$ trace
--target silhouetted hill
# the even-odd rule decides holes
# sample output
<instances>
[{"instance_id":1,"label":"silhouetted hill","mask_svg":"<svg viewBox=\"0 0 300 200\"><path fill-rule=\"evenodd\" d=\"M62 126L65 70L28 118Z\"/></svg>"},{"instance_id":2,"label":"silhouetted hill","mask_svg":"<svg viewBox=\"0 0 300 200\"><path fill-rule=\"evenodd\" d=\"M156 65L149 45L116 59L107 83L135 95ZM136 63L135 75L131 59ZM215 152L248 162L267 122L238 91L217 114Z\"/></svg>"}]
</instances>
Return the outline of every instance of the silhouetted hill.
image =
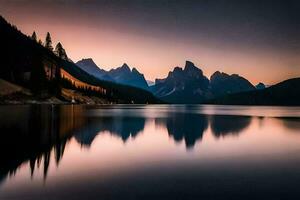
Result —
<instances>
[{"instance_id":1,"label":"silhouetted hill","mask_svg":"<svg viewBox=\"0 0 300 200\"><path fill-rule=\"evenodd\" d=\"M144 75L139 72L136 68L131 69L125 62L122 66L115 69L111 69L110 71L106 71L102 69L101 69L96 65L92 59L82 59L76 63L79 67L91 75L95 76L96 77L101 80L104 80L113 82L126 85L132 86L143 89L148 90L149 90L149 88L147 82L144 77Z\"/></svg>"},{"instance_id":2,"label":"silhouetted hill","mask_svg":"<svg viewBox=\"0 0 300 200\"><path fill-rule=\"evenodd\" d=\"M142 74L135 68L132 69L132 71L126 63L125 62L122 66L112 70L108 71L108 75L113 78L114 81L118 83L132 86L140 88L147 90L149 90L148 84L147 83L145 79L143 74Z\"/></svg>"},{"instance_id":3,"label":"silhouetted hill","mask_svg":"<svg viewBox=\"0 0 300 200\"><path fill-rule=\"evenodd\" d=\"M49 60L53 64L57 65L59 61L58 57L52 52L20 32L16 27L9 24L5 19L0 16L0 40L1 46L3 50L0 55L1 61L0 74L1 78L3 78L7 80L15 83L24 84L27 78L26 76L26 72L31 72L36 63L35 62L40 59Z\"/></svg>"},{"instance_id":4,"label":"silhouetted hill","mask_svg":"<svg viewBox=\"0 0 300 200\"><path fill-rule=\"evenodd\" d=\"M100 80L90 75L83 70L78 67L73 63L64 60L61 62L65 63L62 66L75 77L83 81L93 85L99 85L104 88L108 89L109 93L112 94L113 100L122 103L156 103L160 101L156 98L149 92L145 90L139 88L121 84L105 81Z\"/></svg>"},{"instance_id":5,"label":"silhouetted hill","mask_svg":"<svg viewBox=\"0 0 300 200\"><path fill-rule=\"evenodd\" d=\"M212 75L210 79L210 83L211 91L214 97L221 96L228 94L237 93L237 92L255 90L255 87L246 79L236 74L229 75L225 73L217 71Z\"/></svg>"},{"instance_id":6,"label":"silhouetted hill","mask_svg":"<svg viewBox=\"0 0 300 200\"><path fill-rule=\"evenodd\" d=\"M266 88L265 84L260 82L260 83L255 86L257 90L258 89L265 89Z\"/></svg>"},{"instance_id":7,"label":"silhouetted hill","mask_svg":"<svg viewBox=\"0 0 300 200\"><path fill-rule=\"evenodd\" d=\"M80 67L83 70L101 80L112 81L110 82L115 81L106 73L108 72L98 67L91 58L87 58L89 59L83 59L77 62L76 61L76 65Z\"/></svg>"},{"instance_id":8,"label":"silhouetted hill","mask_svg":"<svg viewBox=\"0 0 300 200\"><path fill-rule=\"evenodd\" d=\"M88 84L105 88L107 92L102 97L108 99L113 102L128 103L153 103L158 101L150 92L134 87L126 86L115 83L100 80L81 69L75 64L67 60L64 60L58 57L51 51L22 33L15 27L11 25L2 17L0 17L0 43L3 50L0 56L1 61L0 68L0 77L6 80L24 87L30 87L30 77L40 64L63 69L77 79ZM44 87L45 90L49 88L41 82L36 82L40 87Z\"/></svg>"},{"instance_id":9,"label":"silhouetted hill","mask_svg":"<svg viewBox=\"0 0 300 200\"><path fill-rule=\"evenodd\" d=\"M268 88L264 89L234 94L229 95L207 101L207 103L217 104L246 105L284 105L289 106L296 105L300 105L300 78L293 78L295 79L290 79L279 83Z\"/></svg>"}]
</instances>

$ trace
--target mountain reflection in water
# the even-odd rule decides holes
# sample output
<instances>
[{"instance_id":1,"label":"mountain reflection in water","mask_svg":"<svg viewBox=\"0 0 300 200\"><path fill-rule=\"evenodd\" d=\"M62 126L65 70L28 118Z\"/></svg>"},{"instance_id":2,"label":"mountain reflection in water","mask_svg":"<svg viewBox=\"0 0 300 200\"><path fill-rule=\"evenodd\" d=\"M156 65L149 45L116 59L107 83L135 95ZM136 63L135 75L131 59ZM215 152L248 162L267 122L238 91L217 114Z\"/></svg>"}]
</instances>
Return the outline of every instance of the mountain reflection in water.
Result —
<instances>
[{"instance_id":1,"label":"mountain reflection in water","mask_svg":"<svg viewBox=\"0 0 300 200\"><path fill-rule=\"evenodd\" d=\"M46 180L51 158L49 157L54 156L55 165L58 166L63 157L66 148L73 137L81 147L89 149L93 146L93 142L98 135L109 133L113 137L120 138L125 145L129 139L134 140L145 134L144 130L147 125L153 123L156 128L165 129L169 137L176 143L184 143L187 150L191 150L206 138L204 136L210 132L217 139L232 136L236 137L244 132L252 123L254 117L263 124L265 119L273 119L278 121L282 126L295 131L300 131L299 118L279 117L275 118L250 116L244 115L242 116L234 114L225 115L223 111L221 114L208 114L195 112L196 109L200 110L203 108L197 108L186 106L182 106L178 108L171 107L153 108L145 106L135 107L119 107L109 106L105 107L67 106L61 106L44 105L40 106L4 106L0 107L1 114L0 119L0 130L1 134L0 147L1 160L0 171L0 184L3 183L7 176L14 176L20 167L27 163L30 167L30 173L32 177L35 170L42 167L44 182Z\"/></svg>"}]
</instances>

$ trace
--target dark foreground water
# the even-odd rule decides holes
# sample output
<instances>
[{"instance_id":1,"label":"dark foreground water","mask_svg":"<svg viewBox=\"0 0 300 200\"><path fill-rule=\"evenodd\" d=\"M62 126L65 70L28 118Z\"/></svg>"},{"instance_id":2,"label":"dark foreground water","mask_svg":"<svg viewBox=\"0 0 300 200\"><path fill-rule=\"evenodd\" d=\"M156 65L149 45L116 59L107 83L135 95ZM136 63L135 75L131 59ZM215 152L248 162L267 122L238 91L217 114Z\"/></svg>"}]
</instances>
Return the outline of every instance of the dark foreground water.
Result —
<instances>
[{"instance_id":1,"label":"dark foreground water","mask_svg":"<svg viewBox=\"0 0 300 200\"><path fill-rule=\"evenodd\" d=\"M107 106L97 107L75 106L0 106L0 200L21 199L214 199L300 199L300 107L254 107L232 106L176 106L156 105L154 106Z\"/></svg>"}]
</instances>

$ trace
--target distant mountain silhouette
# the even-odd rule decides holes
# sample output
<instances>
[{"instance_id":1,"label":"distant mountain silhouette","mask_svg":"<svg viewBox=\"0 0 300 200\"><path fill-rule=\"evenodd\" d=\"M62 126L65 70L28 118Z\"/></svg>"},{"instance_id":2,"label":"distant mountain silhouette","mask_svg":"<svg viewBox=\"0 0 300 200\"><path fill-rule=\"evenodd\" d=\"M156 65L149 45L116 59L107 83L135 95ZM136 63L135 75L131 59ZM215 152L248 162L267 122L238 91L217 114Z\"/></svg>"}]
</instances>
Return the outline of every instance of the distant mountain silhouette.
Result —
<instances>
[{"instance_id":1,"label":"distant mountain silhouette","mask_svg":"<svg viewBox=\"0 0 300 200\"><path fill-rule=\"evenodd\" d=\"M239 93L228 95L222 97L207 101L206 103L220 104L243 105L300 105L300 78L293 78L295 79L290 79L269 87L265 89L263 89L252 91Z\"/></svg>"},{"instance_id":2,"label":"distant mountain silhouette","mask_svg":"<svg viewBox=\"0 0 300 200\"><path fill-rule=\"evenodd\" d=\"M265 89L266 87L266 85L265 84L260 82L260 83L255 86L257 90L258 89Z\"/></svg>"},{"instance_id":3,"label":"distant mountain silhouette","mask_svg":"<svg viewBox=\"0 0 300 200\"><path fill-rule=\"evenodd\" d=\"M229 75L225 73L217 71L212 75L210 79L210 83L211 91L214 97L221 96L227 94L238 93L236 92L255 90L255 87L246 79L236 74Z\"/></svg>"},{"instance_id":4,"label":"distant mountain silhouette","mask_svg":"<svg viewBox=\"0 0 300 200\"><path fill-rule=\"evenodd\" d=\"M136 68L131 69L125 62L122 66L115 69L112 69L108 71L102 69L97 66L91 58L88 59L83 59L77 62L76 64L82 69L91 75L92 75L100 79L100 80L104 80L114 82L121 84L132 86L146 90L150 90L149 89L147 82L144 77L144 75L139 72Z\"/></svg>"},{"instance_id":5,"label":"distant mountain silhouette","mask_svg":"<svg viewBox=\"0 0 300 200\"><path fill-rule=\"evenodd\" d=\"M76 65L80 67L83 70L101 80L112 81L114 81L114 79L109 76L105 70L99 68L94 62L91 58L87 58L89 59L83 59L77 62L76 61Z\"/></svg>"},{"instance_id":6,"label":"distant mountain silhouette","mask_svg":"<svg viewBox=\"0 0 300 200\"><path fill-rule=\"evenodd\" d=\"M110 69L112 70L108 71L108 75L113 78L114 81L121 84L128 85L140 88L147 90L149 90L148 84L147 83L144 77L144 75L139 72L136 68L133 68L132 71L129 67L125 62L122 66L115 69Z\"/></svg>"},{"instance_id":7,"label":"distant mountain silhouette","mask_svg":"<svg viewBox=\"0 0 300 200\"><path fill-rule=\"evenodd\" d=\"M217 71L212 75L210 80L204 76L202 70L198 68L190 61L186 61L184 69L179 67L175 67L173 71L168 74L167 78L163 79L156 79L155 85L151 86L151 89L154 95L163 100L167 102L174 103L201 103L209 99L217 96L221 96L227 94L235 93L243 91L255 90L255 88L249 81L242 77L236 74L230 75Z\"/></svg>"},{"instance_id":8,"label":"distant mountain silhouette","mask_svg":"<svg viewBox=\"0 0 300 200\"><path fill-rule=\"evenodd\" d=\"M202 70L198 68L190 61L186 61L184 69L179 67L175 67L173 71L169 73L167 78L163 79L158 79L155 81L155 85L151 87L154 95L163 100L168 102L175 103L197 103L201 102L206 99L209 95L209 82L208 78L204 76Z\"/></svg>"},{"instance_id":9,"label":"distant mountain silhouette","mask_svg":"<svg viewBox=\"0 0 300 200\"><path fill-rule=\"evenodd\" d=\"M0 56L1 61L0 78L16 85L32 90L36 88L50 96L60 97L61 87L69 87L73 89L87 91L91 91L85 94L91 96L100 91L102 91L99 97L107 100L107 102L126 103L155 103L159 102L178 103L201 103L208 102L224 104L246 104L251 105L255 104L264 105L298 105L299 93L297 93L299 86L296 82L273 86L265 89L264 84L258 84L256 88L246 79L236 74L231 75L221 72L216 72L211 76L210 80L204 76L203 72L191 62L187 60L184 68L176 67L168 75L165 79L156 79L155 84L149 87L143 75L135 68L131 69L126 63L120 67L107 71L101 69L94 63L92 59L83 59L76 64L70 61L66 54L65 50L61 46L60 50L68 59L64 59L50 49L46 48L35 40L25 35L14 26L10 24L2 17L0 17L0 42L3 50ZM59 79L61 69L71 75L73 79L77 80L83 83L79 88L71 81L67 83ZM46 80L46 73L51 74L50 80ZM247 91L251 92L235 95L229 95ZM163 101L158 101L158 98ZM55 74L54 78L51 76Z\"/></svg>"},{"instance_id":10,"label":"distant mountain silhouette","mask_svg":"<svg viewBox=\"0 0 300 200\"><path fill-rule=\"evenodd\" d=\"M101 97L113 102L128 103L146 103L159 102L150 92L134 87L122 85L115 83L101 80L91 75L80 68L72 62L60 58L52 51L25 35L14 26L8 23L4 18L0 16L0 42L4 51L0 54L1 63L0 74L0 78L24 87L29 87L31 83L30 77L37 68L41 69L39 73L43 74L47 72L41 72L45 66L55 69L55 73L60 73L59 68L64 70L78 80L87 84L104 88L107 92ZM48 85L38 80L39 76L36 78L34 86L44 87L43 90L49 90ZM57 89L60 86L56 85Z\"/></svg>"}]
</instances>

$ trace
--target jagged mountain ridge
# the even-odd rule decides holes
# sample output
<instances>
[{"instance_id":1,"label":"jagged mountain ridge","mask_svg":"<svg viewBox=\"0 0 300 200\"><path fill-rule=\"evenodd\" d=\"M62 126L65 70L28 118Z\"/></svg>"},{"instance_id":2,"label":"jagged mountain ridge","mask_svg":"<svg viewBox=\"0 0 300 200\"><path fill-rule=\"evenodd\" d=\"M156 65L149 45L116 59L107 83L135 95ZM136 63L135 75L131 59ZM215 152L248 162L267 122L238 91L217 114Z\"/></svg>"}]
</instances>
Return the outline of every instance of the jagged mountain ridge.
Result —
<instances>
[{"instance_id":1,"label":"jagged mountain ridge","mask_svg":"<svg viewBox=\"0 0 300 200\"><path fill-rule=\"evenodd\" d=\"M147 83L143 74L142 74L135 68L134 67L131 71L130 68L125 62L122 66L115 69L110 69L112 70L108 71L108 75L114 79L117 83L134 86L140 88L147 90L149 90L148 84Z\"/></svg>"},{"instance_id":2,"label":"jagged mountain ridge","mask_svg":"<svg viewBox=\"0 0 300 200\"><path fill-rule=\"evenodd\" d=\"M209 99L228 94L237 93L237 92L255 90L255 87L246 79L236 74L229 75L225 73L217 71L210 78L210 80L204 75L202 70L194 65L195 64L187 60L184 68L175 67L173 71L169 72L168 76L164 79L156 79L154 86L151 86L151 90L155 96L164 100L165 101L173 103L200 103Z\"/></svg>"},{"instance_id":3,"label":"jagged mountain ridge","mask_svg":"<svg viewBox=\"0 0 300 200\"><path fill-rule=\"evenodd\" d=\"M22 86L26 88L30 86L30 74L35 67L39 67L41 66L36 64L36 61L42 61L38 64L50 65L64 70L74 77L76 79L90 85L99 86L103 88L107 91L103 98L107 98L109 101L125 103L144 103L159 102L150 92L134 87L122 85L115 83L101 80L91 75L83 70L72 62L60 58L51 51L24 34L14 26L10 24L0 15L0 42L4 50L0 56L1 61L0 68L0 78L15 84Z\"/></svg>"},{"instance_id":4,"label":"jagged mountain ridge","mask_svg":"<svg viewBox=\"0 0 300 200\"><path fill-rule=\"evenodd\" d=\"M83 59L77 62L76 61L76 65L80 67L83 70L92 75L101 80L112 81L114 81L107 73L105 70L99 68L94 62L91 58L87 58L89 59Z\"/></svg>"},{"instance_id":5,"label":"jagged mountain ridge","mask_svg":"<svg viewBox=\"0 0 300 200\"><path fill-rule=\"evenodd\" d=\"M125 63L120 67L106 71L100 68L94 63L92 59L84 59L76 63L80 68L92 75L102 80L107 80L122 84L138 87L146 90L150 90L155 96L166 102L175 103L200 103L207 100L226 95L231 94L259 89L262 89L262 83L258 89L245 78L235 74L230 75L224 72L216 71L209 79L204 75L202 70L196 66L190 61L186 61L184 68L176 67L171 71L169 73L167 77L163 79L156 79L153 85L149 86L143 75L135 67L131 70L129 66Z\"/></svg>"},{"instance_id":6,"label":"jagged mountain ridge","mask_svg":"<svg viewBox=\"0 0 300 200\"><path fill-rule=\"evenodd\" d=\"M100 79L100 80L104 80L114 82L121 84L137 87L142 89L149 90L149 88L146 80L145 79L144 75L139 72L135 67L131 70L129 66L125 63L120 67L107 71L97 66L91 58L87 58L89 59L83 59L77 62L76 64L82 69L91 75L92 75Z\"/></svg>"},{"instance_id":7,"label":"jagged mountain ridge","mask_svg":"<svg viewBox=\"0 0 300 200\"><path fill-rule=\"evenodd\" d=\"M209 82L208 78L204 76L202 70L198 68L190 61L186 61L184 69L179 67L175 67L173 71L169 72L167 78L163 79L158 79L155 81L155 85L151 87L153 94L159 98L163 99L165 101L175 103L196 103L202 101L210 96L209 87Z\"/></svg>"},{"instance_id":8,"label":"jagged mountain ridge","mask_svg":"<svg viewBox=\"0 0 300 200\"><path fill-rule=\"evenodd\" d=\"M51 65L56 65L61 67L76 78L91 85L99 85L111 92L116 98L123 98L124 102L133 102L132 100L135 99L139 102L148 102L147 98L153 99L150 94L141 90L136 90L137 88L128 87L106 81L101 80L95 76L92 76L68 60L63 60L59 58L52 52L23 34L0 17L0 25L1 43L5 50L1 56L2 60L2 66L0 70L0 75L3 79L23 86L27 78L27 73L35 66L34 59L39 58ZM204 76L202 70L198 68L191 62L187 61L184 69L177 67L164 79L157 79L155 85L151 87L154 94L167 102L176 103L201 103L211 98L219 96L252 90L256 90L252 84L244 78L235 74L230 75L220 72L216 72L211 78L211 80ZM148 87L143 75L134 68L131 71L128 65L124 64L122 67L106 72L118 80L117 83L123 84L124 81L128 81L130 85L134 82L130 77L131 74L137 75L138 79L142 80L145 87ZM219 85L220 89L215 85ZM130 97L133 94L134 98Z\"/></svg>"}]
</instances>

